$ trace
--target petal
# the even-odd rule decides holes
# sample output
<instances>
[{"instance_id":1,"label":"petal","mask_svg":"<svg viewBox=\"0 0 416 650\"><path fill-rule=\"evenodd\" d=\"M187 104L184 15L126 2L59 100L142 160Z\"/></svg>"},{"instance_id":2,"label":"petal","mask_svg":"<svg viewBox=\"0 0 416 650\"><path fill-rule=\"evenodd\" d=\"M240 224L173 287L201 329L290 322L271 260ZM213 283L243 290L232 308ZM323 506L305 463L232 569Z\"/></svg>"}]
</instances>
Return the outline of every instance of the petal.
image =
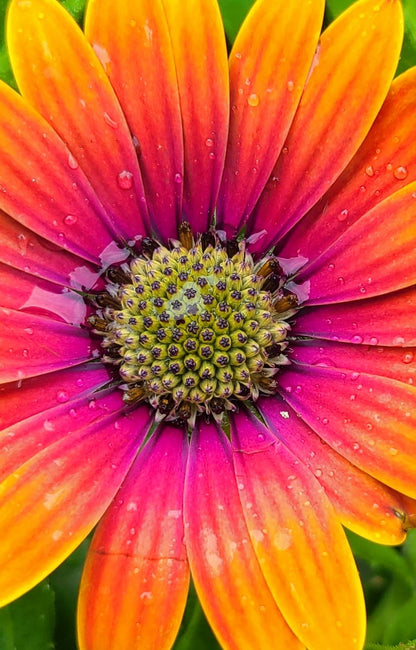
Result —
<instances>
[{"instance_id":1,"label":"petal","mask_svg":"<svg viewBox=\"0 0 416 650\"><path fill-rule=\"evenodd\" d=\"M34 275L65 286L71 285L78 288L82 286L90 288L98 276L94 272L95 268L85 260L77 257L47 240L40 237L11 218L0 210L0 260L6 264ZM87 276L91 281L87 280Z\"/></svg>"},{"instance_id":2,"label":"petal","mask_svg":"<svg viewBox=\"0 0 416 650\"><path fill-rule=\"evenodd\" d=\"M0 537L0 556L3 560L0 576L1 605L6 604L34 586L67 557L86 536L106 509L128 470L149 423L147 410L137 410L128 417L116 415L105 416L92 426L75 431L44 450L8 477L0 486L0 519L3 533Z\"/></svg>"},{"instance_id":3,"label":"petal","mask_svg":"<svg viewBox=\"0 0 416 650\"><path fill-rule=\"evenodd\" d=\"M414 433L416 424L416 411L415 406L416 388L390 379L352 371L303 364L286 370L280 376L279 386L284 398L304 420L322 439L356 466L400 492L415 497L416 493L415 475L416 467L416 441Z\"/></svg>"},{"instance_id":4,"label":"petal","mask_svg":"<svg viewBox=\"0 0 416 650\"><path fill-rule=\"evenodd\" d=\"M182 3L175 0L162 0L169 28L177 75L183 128L185 173L183 180L183 215L192 225L194 232L204 232L211 223L214 213L224 162L228 130L229 102L227 51L223 26L218 4L212 0L188 0ZM177 176L176 181L181 183L181 177Z\"/></svg>"},{"instance_id":5,"label":"petal","mask_svg":"<svg viewBox=\"0 0 416 650\"><path fill-rule=\"evenodd\" d=\"M402 499L396 493L357 468L330 447L304 423L280 397L261 399L258 403L261 414L273 432L308 469L312 472L324 489L342 524L358 534L378 543L387 544L398 544L404 542L405 534L403 527L404 514Z\"/></svg>"},{"instance_id":6,"label":"petal","mask_svg":"<svg viewBox=\"0 0 416 650\"><path fill-rule=\"evenodd\" d=\"M100 364L87 363L82 365L43 375L0 386L0 430L32 416L75 399L80 395L89 395L97 388L108 383L109 379L108 370ZM74 409L71 413L71 417L76 417L77 413ZM73 409L73 404L68 408ZM90 406L90 411L94 410Z\"/></svg>"},{"instance_id":7,"label":"petal","mask_svg":"<svg viewBox=\"0 0 416 650\"><path fill-rule=\"evenodd\" d=\"M104 389L102 377L100 383L80 392L69 401L62 403L62 391L55 391L55 402L51 404L47 400L43 408L39 401L25 407L21 407L21 414L17 421L3 429L0 433L0 442L4 455L0 471L0 480L4 480L10 474L48 447L75 431L96 426L111 413L116 414L123 410L123 403L120 391L114 391L109 394ZM41 381L38 390L42 389ZM22 388L14 391L19 393ZM107 376L105 383L109 384ZM22 391L23 398L26 391Z\"/></svg>"},{"instance_id":8,"label":"petal","mask_svg":"<svg viewBox=\"0 0 416 650\"><path fill-rule=\"evenodd\" d=\"M286 137L300 99L318 40L322 22L324 3L320 0L302 3L262 0L254 4L237 37L230 58L231 111L230 130L225 167L218 210L219 225L228 225L235 228L242 224L251 212L274 166Z\"/></svg>"},{"instance_id":9,"label":"petal","mask_svg":"<svg viewBox=\"0 0 416 650\"><path fill-rule=\"evenodd\" d=\"M85 24L85 31L115 90L130 129L138 142L141 168L152 226L166 242L169 237L176 237L181 208L182 186L175 181L175 174L183 175L183 141L181 116L175 66L164 10L160 0L133 0L115 3L110 0L93 0L88 3Z\"/></svg>"},{"instance_id":10,"label":"petal","mask_svg":"<svg viewBox=\"0 0 416 650\"><path fill-rule=\"evenodd\" d=\"M241 502L252 542L267 582L284 616L294 631L310 650L349 650L363 647L365 628L365 611L360 582L351 552L341 526L336 517L333 508L316 478L285 446L258 421L241 411L233 418L232 431L233 456Z\"/></svg>"},{"instance_id":11,"label":"petal","mask_svg":"<svg viewBox=\"0 0 416 650\"><path fill-rule=\"evenodd\" d=\"M378 203L402 186L416 179L416 151L414 135L414 115L416 111L416 68L412 68L393 81L391 89L381 110L365 141L343 173L324 196L291 232L282 250L282 256L300 255L312 259L316 258L354 222Z\"/></svg>"},{"instance_id":12,"label":"petal","mask_svg":"<svg viewBox=\"0 0 416 650\"><path fill-rule=\"evenodd\" d=\"M142 450L97 529L88 554L81 585L78 622L80 650L147 649L170 650L177 634L185 606L189 582L189 572L183 540L184 530L182 513L183 489L187 449L186 437L180 429L165 426Z\"/></svg>"},{"instance_id":13,"label":"petal","mask_svg":"<svg viewBox=\"0 0 416 650\"><path fill-rule=\"evenodd\" d=\"M0 347L2 351L0 363L0 383L8 382L46 373L79 364L91 357L91 341L87 332L78 327L29 313L25 313L2 307L0 311Z\"/></svg>"},{"instance_id":14,"label":"petal","mask_svg":"<svg viewBox=\"0 0 416 650\"><path fill-rule=\"evenodd\" d=\"M75 164L67 147L43 118L34 111L26 101L4 83L0 83L0 109L2 117L0 124L0 208L21 223L48 240L90 261L98 261L100 253L114 239L107 224L108 218L80 167L74 168ZM94 230L94 239L89 235Z\"/></svg>"},{"instance_id":15,"label":"petal","mask_svg":"<svg viewBox=\"0 0 416 650\"><path fill-rule=\"evenodd\" d=\"M411 385L416 384L416 348L385 347L370 345L349 344L317 339L306 341L297 341L291 350L290 355L291 360L301 364L340 368L360 372L364 369L369 374L390 378Z\"/></svg>"},{"instance_id":16,"label":"petal","mask_svg":"<svg viewBox=\"0 0 416 650\"><path fill-rule=\"evenodd\" d=\"M192 435L189 461L187 471L185 500L186 544L193 577L200 601L222 648L240 650L267 650L275 645L290 650L300 650L304 647L293 634L278 609L263 576L251 543L243 516L233 469L229 443L224 434L213 425L202 422L198 430Z\"/></svg>"},{"instance_id":17,"label":"petal","mask_svg":"<svg viewBox=\"0 0 416 650\"><path fill-rule=\"evenodd\" d=\"M416 282L416 265L408 263L413 258L416 245L416 227L415 223L416 197L416 181L400 190L377 205L349 228L318 258L302 268L296 280L302 282L310 280L310 292L307 304L321 304L327 302L338 302L375 296L406 287Z\"/></svg>"},{"instance_id":18,"label":"petal","mask_svg":"<svg viewBox=\"0 0 416 650\"><path fill-rule=\"evenodd\" d=\"M369 299L343 303L318 306L299 312L292 330L295 335L308 336L358 343L387 346L416 346L416 331L414 325L416 318L416 285L397 292Z\"/></svg>"},{"instance_id":19,"label":"petal","mask_svg":"<svg viewBox=\"0 0 416 650\"><path fill-rule=\"evenodd\" d=\"M401 5L397 0L382 0L376 4L373 0L363 0L355 3L346 11L323 33L310 76L284 147L270 178L270 182L256 207L252 230L267 229L267 236L261 243L264 249L279 238L311 208L337 178L363 141L383 103L396 69L402 40L403 24Z\"/></svg>"},{"instance_id":20,"label":"petal","mask_svg":"<svg viewBox=\"0 0 416 650\"><path fill-rule=\"evenodd\" d=\"M137 158L129 130L115 94L98 59L76 23L56 0L30 0L23 2L12 0L9 7L7 27L8 46L14 74L21 92L51 124L67 145L74 159L73 165L79 164L89 179L119 236L128 240L137 234L143 234L147 216L144 194Z\"/></svg>"}]
</instances>

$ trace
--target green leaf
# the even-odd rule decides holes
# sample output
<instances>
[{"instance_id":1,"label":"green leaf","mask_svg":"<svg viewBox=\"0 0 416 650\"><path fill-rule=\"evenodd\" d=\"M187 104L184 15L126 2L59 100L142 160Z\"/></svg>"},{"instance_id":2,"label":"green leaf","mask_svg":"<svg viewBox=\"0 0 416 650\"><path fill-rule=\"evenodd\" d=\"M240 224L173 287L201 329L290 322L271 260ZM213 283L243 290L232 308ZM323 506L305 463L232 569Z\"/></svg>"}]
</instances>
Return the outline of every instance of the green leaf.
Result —
<instances>
[{"instance_id":1,"label":"green leaf","mask_svg":"<svg viewBox=\"0 0 416 650\"><path fill-rule=\"evenodd\" d=\"M54 609L54 594L47 581L44 581L22 597L0 610L0 650L51 650L55 648L53 639L55 622Z\"/></svg>"},{"instance_id":2,"label":"green leaf","mask_svg":"<svg viewBox=\"0 0 416 650\"><path fill-rule=\"evenodd\" d=\"M216 640L214 635L206 619L192 583L191 584L188 599L180 631L172 650L195 650L196 647L199 650L221 650L220 646Z\"/></svg>"},{"instance_id":3,"label":"green leaf","mask_svg":"<svg viewBox=\"0 0 416 650\"><path fill-rule=\"evenodd\" d=\"M220 9L223 17L224 25L228 41L232 45L240 27L254 0L219 0Z\"/></svg>"}]
</instances>

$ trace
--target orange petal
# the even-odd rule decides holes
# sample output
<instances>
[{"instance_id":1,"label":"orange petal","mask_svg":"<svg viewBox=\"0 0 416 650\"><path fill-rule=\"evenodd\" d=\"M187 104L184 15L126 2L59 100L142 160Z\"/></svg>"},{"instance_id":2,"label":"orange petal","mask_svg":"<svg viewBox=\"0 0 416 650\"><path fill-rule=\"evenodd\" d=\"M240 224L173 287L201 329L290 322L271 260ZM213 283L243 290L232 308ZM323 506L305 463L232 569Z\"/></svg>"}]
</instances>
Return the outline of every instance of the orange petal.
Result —
<instances>
[{"instance_id":1,"label":"orange petal","mask_svg":"<svg viewBox=\"0 0 416 650\"><path fill-rule=\"evenodd\" d=\"M279 441L257 420L243 411L233 417L232 435L233 456L241 503L253 545L264 575L280 609L291 627L309 650L362 650L365 631L365 608L359 577L350 548L332 506L314 475Z\"/></svg>"},{"instance_id":2,"label":"orange petal","mask_svg":"<svg viewBox=\"0 0 416 650\"><path fill-rule=\"evenodd\" d=\"M227 154L218 210L219 224L236 228L251 212L272 170L287 134L301 96L320 33L324 7L323 0L297 3L284 0L260 0L254 4L237 37L230 56L231 116Z\"/></svg>"},{"instance_id":3,"label":"orange petal","mask_svg":"<svg viewBox=\"0 0 416 650\"><path fill-rule=\"evenodd\" d=\"M304 647L291 631L277 607L263 576L251 543L241 507L233 469L229 443L225 435L212 424L202 423L198 431L193 433L187 473L185 499L186 543L194 581L203 608L223 648L229 650L269 649L277 646L286 650L300 650Z\"/></svg>"},{"instance_id":4,"label":"orange petal","mask_svg":"<svg viewBox=\"0 0 416 650\"><path fill-rule=\"evenodd\" d=\"M140 453L119 491L97 529L88 554L81 585L78 622L80 650L147 650L167 650L171 648L177 634L185 607L189 580L189 572L183 540L184 532L182 509L184 476L187 453L187 440L179 428L165 427Z\"/></svg>"},{"instance_id":5,"label":"orange petal","mask_svg":"<svg viewBox=\"0 0 416 650\"><path fill-rule=\"evenodd\" d=\"M229 111L229 82L226 44L221 16L217 3L211 0L162 0L168 23L177 73L184 137L185 173L183 180L183 216L190 221L194 231L204 232L211 222L213 217L222 173L227 140Z\"/></svg>"},{"instance_id":6,"label":"orange petal","mask_svg":"<svg viewBox=\"0 0 416 650\"><path fill-rule=\"evenodd\" d=\"M362 0L353 4L323 33L314 63L296 115L281 155L273 170L269 184L256 207L252 226L254 230L267 229L267 237L261 241L263 247L279 238L311 208L337 178L365 138L386 96L398 62L403 30L402 10L399 0Z\"/></svg>"},{"instance_id":7,"label":"orange petal","mask_svg":"<svg viewBox=\"0 0 416 650\"><path fill-rule=\"evenodd\" d=\"M175 66L165 14L160 0L133 0L115 3L111 0L91 0L87 6L85 25L86 34L103 66L116 92L131 131L137 140L144 185L153 227L166 241L168 237L176 237L181 208L182 186L175 181L175 175L183 176L183 141L181 116Z\"/></svg>"},{"instance_id":8,"label":"orange petal","mask_svg":"<svg viewBox=\"0 0 416 650\"><path fill-rule=\"evenodd\" d=\"M108 506L130 466L139 445L148 427L148 409L135 410L133 417L124 417L119 414L103 415L88 427L75 430L40 452L0 484L0 519L2 533L0 537L0 556L2 560L0 575L1 606L6 604L34 586L66 558L87 535Z\"/></svg>"},{"instance_id":9,"label":"orange petal","mask_svg":"<svg viewBox=\"0 0 416 650\"><path fill-rule=\"evenodd\" d=\"M405 538L403 523L404 514L401 498L392 490L356 467L328 445L324 444L322 439L310 429L280 397L262 399L258 404L262 415L278 438L308 467L323 487L328 498L334 507L337 515L342 524L356 533L375 542L383 544L401 544Z\"/></svg>"},{"instance_id":10,"label":"orange petal","mask_svg":"<svg viewBox=\"0 0 416 650\"><path fill-rule=\"evenodd\" d=\"M416 422L416 387L395 380L368 374L368 370L360 372L339 368L294 363L281 374L279 384L283 397L313 430L328 444L359 468L398 491L416 498L416 440L415 436Z\"/></svg>"},{"instance_id":11,"label":"orange petal","mask_svg":"<svg viewBox=\"0 0 416 650\"><path fill-rule=\"evenodd\" d=\"M72 166L79 165L86 174L108 214L118 228L120 235L128 239L143 232L147 217L143 188L136 154L128 127L115 94L98 59L76 23L56 0L12 0L9 7L7 26L7 41L14 74L21 92L52 125L67 145L73 155Z\"/></svg>"},{"instance_id":12,"label":"orange petal","mask_svg":"<svg viewBox=\"0 0 416 650\"><path fill-rule=\"evenodd\" d=\"M391 89L375 122L362 145L345 170L326 194L299 223L292 231L280 254L284 257L300 255L313 260L358 219L377 204L403 186L416 180L416 150L414 132L414 116L416 112L416 66L401 75L393 81Z\"/></svg>"}]
</instances>

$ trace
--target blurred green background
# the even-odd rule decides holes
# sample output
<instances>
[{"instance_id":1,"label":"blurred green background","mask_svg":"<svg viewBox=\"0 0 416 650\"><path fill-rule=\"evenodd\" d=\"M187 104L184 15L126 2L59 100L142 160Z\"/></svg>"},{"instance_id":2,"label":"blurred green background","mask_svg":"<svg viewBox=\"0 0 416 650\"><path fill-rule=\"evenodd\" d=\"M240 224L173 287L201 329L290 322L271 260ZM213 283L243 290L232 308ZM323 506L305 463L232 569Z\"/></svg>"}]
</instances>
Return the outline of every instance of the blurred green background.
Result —
<instances>
[{"instance_id":1,"label":"blurred green background","mask_svg":"<svg viewBox=\"0 0 416 650\"><path fill-rule=\"evenodd\" d=\"M383 547L366 541L352 534L348 534L361 574L368 609L368 630L366 650L416 650L416 531L410 531L408 539L404 545L398 548ZM17 601L0 610L0 650L76 650L75 627L77 591L88 542L88 539L50 577ZM219 646L210 630L195 595L191 590L181 630L175 645L175 650L219 650ZM402 0L405 16L405 38L398 73L416 64L416 0ZM234 40L240 24L252 4L252 0L219 0L229 44ZM4 42L4 22L8 0L0 0L0 78L15 86ZM327 0L325 19L326 25L353 2L352 0ZM62 0L62 4L69 10L78 22L82 23L86 0Z\"/></svg>"}]
</instances>

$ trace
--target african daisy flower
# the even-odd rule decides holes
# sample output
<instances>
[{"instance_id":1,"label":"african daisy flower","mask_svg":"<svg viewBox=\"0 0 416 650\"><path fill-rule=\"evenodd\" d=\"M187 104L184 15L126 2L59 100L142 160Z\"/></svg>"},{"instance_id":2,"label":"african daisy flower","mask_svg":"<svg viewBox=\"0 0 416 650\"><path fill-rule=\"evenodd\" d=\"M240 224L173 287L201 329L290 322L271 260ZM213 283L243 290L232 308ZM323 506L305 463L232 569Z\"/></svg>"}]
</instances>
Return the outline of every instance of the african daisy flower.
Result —
<instances>
[{"instance_id":1,"label":"african daisy flower","mask_svg":"<svg viewBox=\"0 0 416 650\"><path fill-rule=\"evenodd\" d=\"M320 35L325 1L257 0L242 27L229 57L216 0L89 0L84 34L56 0L11 0L7 26L8 48L21 96L5 84L0 85L1 377L1 601L4 605L35 585L67 557L97 524L81 582L78 625L81 650L170 649L178 632L191 576L204 611L222 647L239 649L348 650L364 646L365 616L361 584L342 526L381 544L400 544L413 516L416 493L415 328L416 149L414 131L416 68L393 81L403 33L399 0L360 0Z\"/></svg>"}]
</instances>

